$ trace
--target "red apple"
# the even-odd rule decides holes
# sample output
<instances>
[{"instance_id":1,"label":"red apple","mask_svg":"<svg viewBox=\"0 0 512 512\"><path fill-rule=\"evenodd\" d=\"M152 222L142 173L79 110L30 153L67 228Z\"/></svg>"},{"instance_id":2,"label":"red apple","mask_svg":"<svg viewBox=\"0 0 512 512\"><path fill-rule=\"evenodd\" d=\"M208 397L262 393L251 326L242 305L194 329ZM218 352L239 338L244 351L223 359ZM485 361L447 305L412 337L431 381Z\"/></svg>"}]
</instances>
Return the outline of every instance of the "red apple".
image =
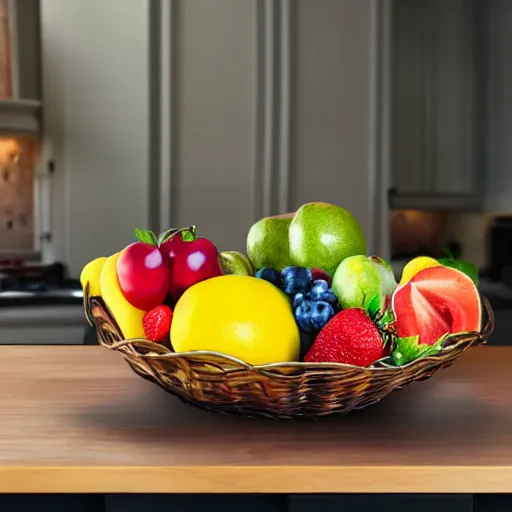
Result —
<instances>
[{"instance_id":1,"label":"red apple","mask_svg":"<svg viewBox=\"0 0 512 512\"><path fill-rule=\"evenodd\" d=\"M207 279L219 276L223 274L219 261L219 254L217 248L210 240L203 238L196 238L194 228L189 229L175 234L172 238L161 245L161 250L166 254L172 267L169 291L172 298L176 301L183 293L183 292L194 284Z\"/></svg>"},{"instance_id":2,"label":"red apple","mask_svg":"<svg viewBox=\"0 0 512 512\"><path fill-rule=\"evenodd\" d=\"M117 275L121 291L128 302L133 306L144 311L148 311L164 303L168 293L171 270L167 256L157 245L156 235L148 231L136 230L136 236L140 240L131 244L121 251L117 264Z\"/></svg>"}]
</instances>

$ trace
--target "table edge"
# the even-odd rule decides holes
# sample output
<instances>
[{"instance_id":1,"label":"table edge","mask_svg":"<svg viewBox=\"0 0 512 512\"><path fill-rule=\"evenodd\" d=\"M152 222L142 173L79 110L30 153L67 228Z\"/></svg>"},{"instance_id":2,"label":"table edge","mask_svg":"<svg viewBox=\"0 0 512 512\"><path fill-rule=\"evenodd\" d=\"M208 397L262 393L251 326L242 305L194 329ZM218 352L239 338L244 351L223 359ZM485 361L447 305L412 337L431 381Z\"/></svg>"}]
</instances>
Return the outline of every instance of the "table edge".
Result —
<instances>
[{"instance_id":1,"label":"table edge","mask_svg":"<svg viewBox=\"0 0 512 512\"><path fill-rule=\"evenodd\" d=\"M342 493L373 494L378 493L470 493L512 493L512 466L481 465L477 466L254 466L185 466L71 466L0 466L0 493L232 493L276 493L297 494Z\"/></svg>"}]
</instances>

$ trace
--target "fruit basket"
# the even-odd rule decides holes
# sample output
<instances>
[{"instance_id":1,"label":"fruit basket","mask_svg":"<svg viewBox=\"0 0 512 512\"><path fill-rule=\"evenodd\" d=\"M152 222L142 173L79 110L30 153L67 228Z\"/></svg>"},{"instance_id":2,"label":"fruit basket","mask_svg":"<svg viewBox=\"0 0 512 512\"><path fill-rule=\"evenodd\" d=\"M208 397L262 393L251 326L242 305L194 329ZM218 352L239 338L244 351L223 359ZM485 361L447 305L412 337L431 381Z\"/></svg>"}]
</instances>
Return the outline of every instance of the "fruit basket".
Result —
<instances>
[{"instance_id":1,"label":"fruit basket","mask_svg":"<svg viewBox=\"0 0 512 512\"><path fill-rule=\"evenodd\" d=\"M114 319L100 297L91 297L87 286L84 298L86 316L90 324L96 326L99 341L102 346L120 353L135 373L159 386L188 403L202 408L228 414L240 414L248 417L261 416L283 419L306 417L313 418L335 413L342 414L366 407L377 402L394 391L414 381L426 380L440 370L448 367L465 351L486 341L494 327L494 315L487 299L482 296L484 318L482 323L484 327L480 333L466 333L449 336L438 353L417 359L403 366L393 366L384 360L378 361L367 367L338 363L310 363L300 362L282 363L253 366L235 358L215 352L205 351L175 353L165 346L142 339L124 340Z\"/></svg>"},{"instance_id":2,"label":"fruit basket","mask_svg":"<svg viewBox=\"0 0 512 512\"><path fill-rule=\"evenodd\" d=\"M437 260L423 255L408 262L398 283L390 265L381 257L367 254L366 240L358 220L344 208L324 203L308 203L293 213L262 219L251 227L247 236L247 255L234 251L219 252L212 240L197 237L195 226L169 229L159 235L147 230L135 229L136 240L117 253L88 262L81 274L86 319L96 330L100 345L121 354L134 372L190 404L220 413L277 418L312 418L364 408L412 382L426 380L440 370L449 367L463 352L486 341L494 329L494 316L489 303L478 291L478 269L472 264L452 257Z\"/></svg>"}]
</instances>

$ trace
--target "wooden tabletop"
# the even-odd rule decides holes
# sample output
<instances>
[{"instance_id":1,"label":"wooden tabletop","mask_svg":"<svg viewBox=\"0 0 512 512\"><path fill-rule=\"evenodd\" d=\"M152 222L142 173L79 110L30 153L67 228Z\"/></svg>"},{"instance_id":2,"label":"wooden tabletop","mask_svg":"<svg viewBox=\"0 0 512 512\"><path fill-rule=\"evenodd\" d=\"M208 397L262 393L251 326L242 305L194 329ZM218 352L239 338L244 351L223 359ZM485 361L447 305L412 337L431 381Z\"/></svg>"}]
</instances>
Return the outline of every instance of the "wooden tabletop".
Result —
<instances>
[{"instance_id":1,"label":"wooden tabletop","mask_svg":"<svg viewBox=\"0 0 512 512\"><path fill-rule=\"evenodd\" d=\"M450 368L442 371L428 381L414 384L395 393L378 404L344 417L329 417L319 421L280 421L222 416L190 407L133 373L120 355L103 348L74 346L28 347L0 346L0 492L87 492L110 493L126 492L235 493L314 493L423 492L446 493L512 492L512 349L497 347L475 348L464 355Z\"/></svg>"}]
</instances>

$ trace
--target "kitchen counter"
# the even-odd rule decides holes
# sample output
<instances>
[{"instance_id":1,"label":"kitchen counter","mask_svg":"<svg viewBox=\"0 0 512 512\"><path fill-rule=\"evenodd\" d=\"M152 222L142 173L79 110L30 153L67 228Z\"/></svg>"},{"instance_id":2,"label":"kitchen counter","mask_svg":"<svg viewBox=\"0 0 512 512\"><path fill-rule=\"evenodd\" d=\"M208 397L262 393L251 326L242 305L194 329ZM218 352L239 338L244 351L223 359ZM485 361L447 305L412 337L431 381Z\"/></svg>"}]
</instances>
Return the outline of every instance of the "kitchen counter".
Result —
<instances>
[{"instance_id":1,"label":"kitchen counter","mask_svg":"<svg viewBox=\"0 0 512 512\"><path fill-rule=\"evenodd\" d=\"M371 407L344 417L328 417L318 421L280 421L223 416L195 409L134 374L120 355L101 347L65 346L39 347L0 346L0 493L427 493L507 493L512 491L512 380L510 376L512 348L482 347L470 350L451 367L440 372L428 381L413 384Z\"/></svg>"},{"instance_id":2,"label":"kitchen counter","mask_svg":"<svg viewBox=\"0 0 512 512\"><path fill-rule=\"evenodd\" d=\"M88 324L84 315L83 298L69 297L65 294L60 295L56 293L49 296L43 293L31 295L30 293L0 292L0 345L82 345Z\"/></svg>"}]
</instances>

